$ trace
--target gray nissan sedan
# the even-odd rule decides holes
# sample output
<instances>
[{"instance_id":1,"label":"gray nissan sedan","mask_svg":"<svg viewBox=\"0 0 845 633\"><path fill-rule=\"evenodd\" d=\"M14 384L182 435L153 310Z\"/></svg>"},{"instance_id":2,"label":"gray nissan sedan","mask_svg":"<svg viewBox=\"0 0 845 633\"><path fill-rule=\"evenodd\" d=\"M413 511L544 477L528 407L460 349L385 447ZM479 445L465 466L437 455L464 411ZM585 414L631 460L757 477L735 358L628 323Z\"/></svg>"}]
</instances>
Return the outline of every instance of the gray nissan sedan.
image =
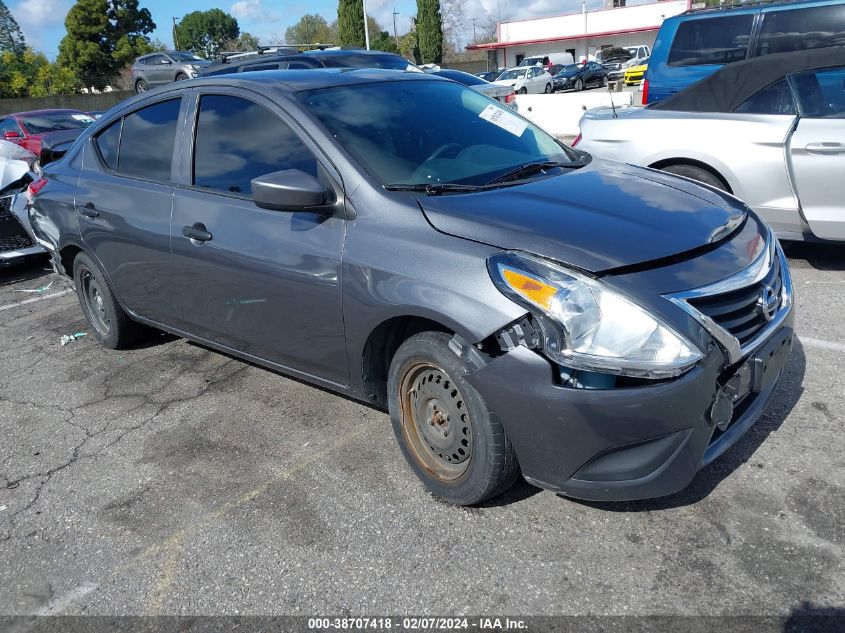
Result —
<instances>
[{"instance_id":1,"label":"gray nissan sedan","mask_svg":"<svg viewBox=\"0 0 845 633\"><path fill-rule=\"evenodd\" d=\"M716 459L756 422L783 372L793 342L792 287L785 258L771 230L740 201L723 192L657 171L594 159L559 142L508 108L463 85L426 74L373 70L301 70L246 73L174 84L128 100L92 125L30 188L28 212L37 240L50 251L55 270L72 278L92 333L108 348L126 347L150 325L386 409L407 462L431 492L454 504L476 504L504 491L521 475L532 483L579 499L620 500L668 495L685 487L701 467Z\"/></svg>"}]
</instances>

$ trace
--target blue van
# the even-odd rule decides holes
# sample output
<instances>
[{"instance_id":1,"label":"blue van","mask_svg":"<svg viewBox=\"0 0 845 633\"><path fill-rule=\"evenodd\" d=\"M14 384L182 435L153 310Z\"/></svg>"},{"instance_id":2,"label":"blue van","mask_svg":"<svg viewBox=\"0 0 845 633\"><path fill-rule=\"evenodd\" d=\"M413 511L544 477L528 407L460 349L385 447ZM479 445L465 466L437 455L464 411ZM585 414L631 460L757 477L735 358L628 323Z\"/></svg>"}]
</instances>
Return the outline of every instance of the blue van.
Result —
<instances>
[{"instance_id":1,"label":"blue van","mask_svg":"<svg viewBox=\"0 0 845 633\"><path fill-rule=\"evenodd\" d=\"M643 104L653 103L669 96L713 73L725 64L761 55L832 46L845 45L845 0L810 0L812 1L764 2L692 10L664 20L655 42L643 85Z\"/></svg>"}]
</instances>

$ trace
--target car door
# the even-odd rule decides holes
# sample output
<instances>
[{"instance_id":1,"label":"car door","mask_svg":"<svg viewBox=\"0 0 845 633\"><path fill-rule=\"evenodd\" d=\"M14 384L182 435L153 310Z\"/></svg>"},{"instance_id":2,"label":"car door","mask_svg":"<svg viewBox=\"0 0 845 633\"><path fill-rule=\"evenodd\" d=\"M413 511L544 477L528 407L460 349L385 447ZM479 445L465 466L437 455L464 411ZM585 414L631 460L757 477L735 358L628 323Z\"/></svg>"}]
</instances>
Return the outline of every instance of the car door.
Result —
<instances>
[{"instance_id":1,"label":"car door","mask_svg":"<svg viewBox=\"0 0 845 633\"><path fill-rule=\"evenodd\" d=\"M529 76L529 92L534 94L538 94L544 92L540 85L541 81L541 76L542 70L536 67L531 67L528 74Z\"/></svg>"},{"instance_id":2,"label":"car door","mask_svg":"<svg viewBox=\"0 0 845 633\"><path fill-rule=\"evenodd\" d=\"M799 120L789 142L789 153L793 178L804 217L814 234L819 238L840 240L845 239L845 175L845 67L804 73L789 78L799 102Z\"/></svg>"},{"instance_id":3,"label":"car door","mask_svg":"<svg viewBox=\"0 0 845 633\"><path fill-rule=\"evenodd\" d=\"M191 152L185 151L180 181L175 194L171 237L174 260L171 278L183 300L182 330L238 352L338 384L348 383L340 278L341 254L346 227L345 218L313 213L277 211L258 208L251 199L250 179L282 170L298 169L319 178L341 198L340 179L313 143L277 105L253 93L215 88L213 92L197 92L192 119L196 135Z\"/></svg>"},{"instance_id":4,"label":"car door","mask_svg":"<svg viewBox=\"0 0 845 633\"><path fill-rule=\"evenodd\" d=\"M168 58L162 54L158 54L146 59L146 73L150 84L156 84L167 83L172 79L170 78L172 64Z\"/></svg>"},{"instance_id":5,"label":"car door","mask_svg":"<svg viewBox=\"0 0 845 633\"><path fill-rule=\"evenodd\" d=\"M75 202L82 240L86 247L103 265L123 305L135 314L163 324L172 325L178 313L178 301L169 284L171 266L170 243L170 225L174 184L173 157L184 114L182 97L169 95L150 101L114 121L91 137L85 146Z\"/></svg>"}]
</instances>

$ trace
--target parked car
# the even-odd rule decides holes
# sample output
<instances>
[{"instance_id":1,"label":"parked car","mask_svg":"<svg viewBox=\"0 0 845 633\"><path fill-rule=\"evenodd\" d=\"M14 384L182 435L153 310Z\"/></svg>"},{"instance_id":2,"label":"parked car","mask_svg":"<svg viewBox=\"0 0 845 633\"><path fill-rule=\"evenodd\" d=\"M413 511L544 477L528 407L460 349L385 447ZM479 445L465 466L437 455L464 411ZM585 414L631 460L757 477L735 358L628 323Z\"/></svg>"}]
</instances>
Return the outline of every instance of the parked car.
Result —
<instances>
[{"instance_id":1,"label":"parked car","mask_svg":"<svg viewBox=\"0 0 845 633\"><path fill-rule=\"evenodd\" d=\"M548 94L553 92L554 79L546 70L538 66L517 67L505 70L493 84L512 87L517 94L540 94L544 93Z\"/></svg>"},{"instance_id":2,"label":"parked car","mask_svg":"<svg viewBox=\"0 0 845 633\"><path fill-rule=\"evenodd\" d=\"M515 91L511 88L486 81L474 75L456 70L445 69L429 73L455 81L456 81L473 89L480 93L497 100L515 110L518 110Z\"/></svg>"},{"instance_id":3,"label":"parked car","mask_svg":"<svg viewBox=\"0 0 845 633\"><path fill-rule=\"evenodd\" d=\"M521 67L536 66L540 66L548 70L554 65L572 65L575 61L571 53L565 52L563 53L552 53L526 57L517 65Z\"/></svg>"},{"instance_id":4,"label":"parked car","mask_svg":"<svg viewBox=\"0 0 845 633\"><path fill-rule=\"evenodd\" d=\"M643 103L647 104L659 101L710 75L726 64L769 54L845 45L845 4L840 0L813 0L792 2L760 3L692 10L665 20L657 35L643 87Z\"/></svg>"},{"instance_id":5,"label":"parked car","mask_svg":"<svg viewBox=\"0 0 845 633\"><path fill-rule=\"evenodd\" d=\"M643 78L647 70L648 62L648 57L639 65L628 68L624 71L623 78L624 83L629 86L639 85L643 80Z\"/></svg>"},{"instance_id":6,"label":"parked car","mask_svg":"<svg viewBox=\"0 0 845 633\"><path fill-rule=\"evenodd\" d=\"M44 249L35 243L24 226L27 222L25 215L21 216L20 196L34 179L40 169L37 155L16 144L0 139L0 268L25 260L30 257L45 254Z\"/></svg>"},{"instance_id":7,"label":"parked car","mask_svg":"<svg viewBox=\"0 0 845 633\"><path fill-rule=\"evenodd\" d=\"M269 70L328 68L376 68L422 72L419 68L402 57L392 53L355 49L326 49L308 51L297 54L263 55L237 59L209 67L202 71L201 76L212 76L242 72L251 72Z\"/></svg>"},{"instance_id":8,"label":"parked car","mask_svg":"<svg viewBox=\"0 0 845 633\"><path fill-rule=\"evenodd\" d=\"M152 87L176 81L180 81L197 77L201 70L212 63L190 52L180 51L163 51L142 56L136 59L130 68L130 76L132 84L136 93L141 93Z\"/></svg>"},{"instance_id":9,"label":"parked car","mask_svg":"<svg viewBox=\"0 0 845 633\"><path fill-rule=\"evenodd\" d=\"M775 389L794 340L790 273L776 238L754 213L731 195L659 172L596 159L565 146L526 119L457 82L425 74L370 70L273 71L199 79L128 99L90 127L65 157L46 168L42 179L33 183L29 216L58 273L72 276L90 332L109 349L131 345L142 322L386 409L407 462L429 490L454 504L476 504L505 490L519 477L576 498L615 500L659 496L679 491L753 425Z\"/></svg>"},{"instance_id":10,"label":"parked car","mask_svg":"<svg viewBox=\"0 0 845 633\"><path fill-rule=\"evenodd\" d=\"M17 144L38 156L41 163L45 164L63 154L86 127L93 123L95 119L86 113L71 109L49 109L9 114L0 119L0 131L2 139Z\"/></svg>"},{"instance_id":11,"label":"parked car","mask_svg":"<svg viewBox=\"0 0 845 633\"><path fill-rule=\"evenodd\" d=\"M554 76L554 91L572 89L576 91L580 91L587 87L594 87L607 86L607 70L600 64L596 62L585 62L587 63L569 65L564 67L558 74Z\"/></svg>"},{"instance_id":12,"label":"parked car","mask_svg":"<svg viewBox=\"0 0 845 633\"><path fill-rule=\"evenodd\" d=\"M728 65L704 80L648 108L600 109L588 110L582 118L579 147L595 155L671 172L728 192L746 201L783 239L798 240L816 239L845 240L845 97L845 47L838 47L793 53L774 54Z\"/></svg>"},{"instance_id":13,"label":"parked car","mask_svg":"<svg viewBox=\"0 0 845 633\"><path fill-rule=\"evenodd\" d=\"M476 73L476 76L489 82L495 82L501 74L500 69L495 71L491 71Z\"/></svg>"}]
</instances>

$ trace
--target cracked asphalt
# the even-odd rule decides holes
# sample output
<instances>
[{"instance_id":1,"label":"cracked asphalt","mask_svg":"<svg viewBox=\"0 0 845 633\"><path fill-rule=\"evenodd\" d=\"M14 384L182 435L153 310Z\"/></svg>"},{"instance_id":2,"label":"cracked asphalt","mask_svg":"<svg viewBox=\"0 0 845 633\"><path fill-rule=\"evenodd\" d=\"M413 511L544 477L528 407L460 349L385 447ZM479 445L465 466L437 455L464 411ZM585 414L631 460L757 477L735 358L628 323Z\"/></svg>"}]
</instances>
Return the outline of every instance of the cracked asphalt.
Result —
<instances>
[{"instance_id":1,"label":"cracked asphalt","mask_svg":"<svg viewBox=\"0 0 845 633\"><path fill-rule=\"evenodd\" d=\"M798 341L779 390L760 421L731 451L700 473L689 489L667 499L623 504L580 503L522 484L484 508L451 508L428 495L403 462L386 414L171 336L155 335L137 348L120 352L102 349L90 335L61 347L60 336L87 330L75 296L39 262L0 270L0 614L519 614L726 614L787 615L800 609L841 610L845 605L845 493L845 375L845 248L795 245L789 252L796 287Z\"/></svg>"}]
</instances>

